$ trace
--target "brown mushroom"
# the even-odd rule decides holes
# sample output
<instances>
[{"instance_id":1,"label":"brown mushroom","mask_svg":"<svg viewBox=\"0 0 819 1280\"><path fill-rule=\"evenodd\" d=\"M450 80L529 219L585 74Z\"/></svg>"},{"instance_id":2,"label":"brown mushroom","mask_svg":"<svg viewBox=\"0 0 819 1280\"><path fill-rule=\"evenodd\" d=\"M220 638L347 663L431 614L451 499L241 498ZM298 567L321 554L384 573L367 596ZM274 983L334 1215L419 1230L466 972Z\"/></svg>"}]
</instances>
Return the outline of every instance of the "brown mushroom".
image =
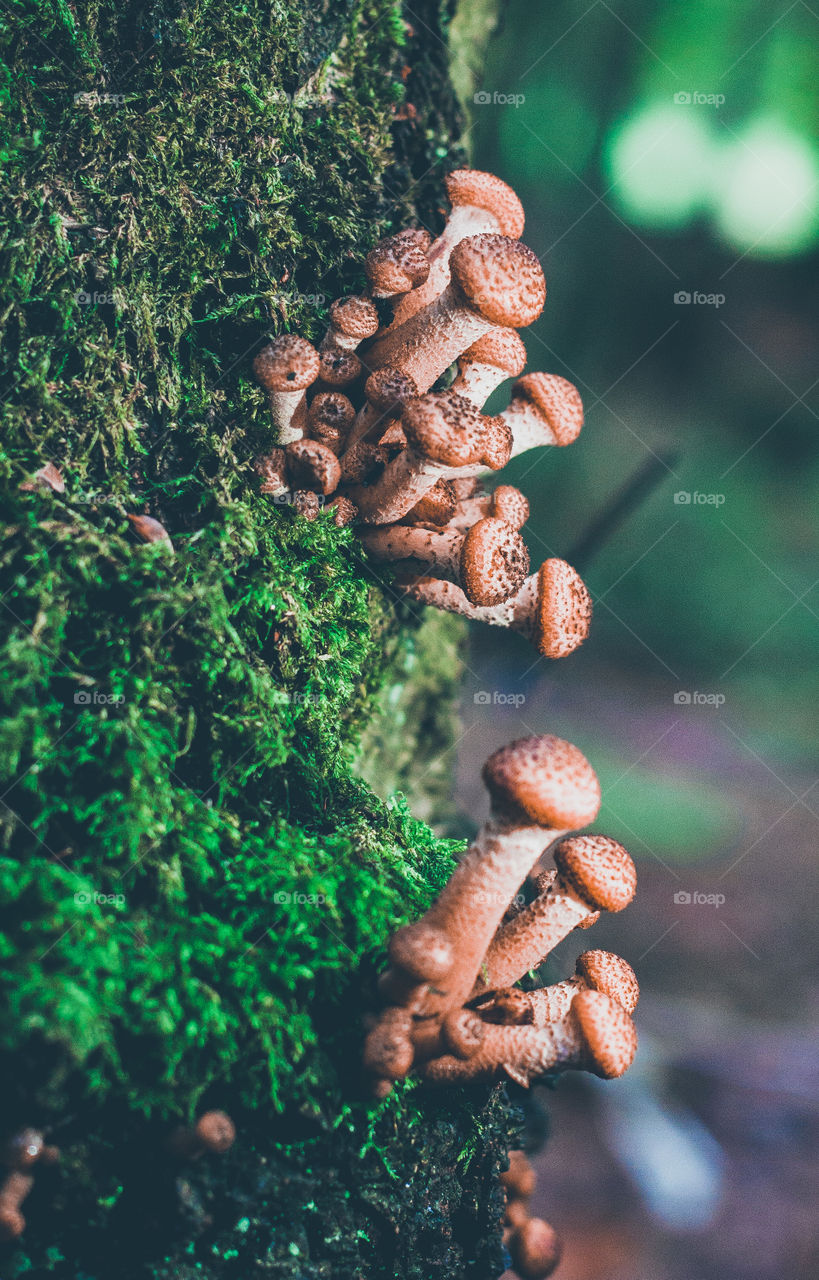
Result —
<instances>
[{"instance_id":1,"label":"brown mushroom","mask_svg":"<svg viewBox=\"0 0 819 1280\"><path fill-rule=\"evenodd\" d=\"M294 488L309 489L315 493L327 496L336 490L341 476L339 460L330 448L316 440L302 439L291 443L286 448L287 471Z\"/></svg>"},{"instance_id":2,"label":"brown mushroom","mask_svg":"<svg viewBox=\"0 0 819 1280\"><path fill-rule=\"evenodd\" d=\"M372 294L376 298L397 300L425 282L431 268L426 254L431 242L430 234L424 230L408 228L379 242L369 254L365 262L365 270Z\"/></svg>"},{"instance_id":3,"label":"brown mushroom","mask_svg":"<svg viewBox=\"0 0 819 1280\"><path fill-rule=\"evenodd\" d=\"M579 392L570 382L556 375L532 373L521 378L513 385L511 402L501 416L512 431L514 441L512 453L513 458L535 447L548 446L564 447L572 443L578 436L583 426L583 407Z\"/></svg>"},{"instance_id":4,"label":"brown mushroom","mask_svg":"<svg viewBox=\"0 0 819 1280\"><path fill-rule=\"evenodd\" d=\"M629 1014L633 1014L639 999L639 986L632 967L616 954L600 950L589 950L578 956L574 977L555 984L528 991L515 987L501 987L478 997L470 1004L484 1021L542 1026L563 1016L579 990L590 989L602 991L623 1006Z\"/></svg>"},{"instance_id":5,"label":"brown mushroom","mask_svg":"<svg viewBox=\"0 0 819 1280\"><path fill-rule=\"evenodd\" d=\"M338 456L345 450L355 415L355 408L347 396L340 392L321 392L315 396L308 410L307 425L309 436L329 448Z\"/></svg>"},{"instance_id":6,"label":"brown mushroom","mask_svg":"<svg viewBox=\"0 0 819 1280\"><path fill-rule=\"evenodd\" d=\"M173 1133L168 1141L168 1147L174 1155L181 1159L197 1159L206 1154L224 1154L232 1147L236 1136L236 1131L232 1120L223 1110L212 1110L203 1114L192 1128L179 1128Z\"/></svg>"},{"instance_id":7,"label":"brown mushroom","mask_svg":"<svg viewBox=\"0 0 819 1280\"><path fill-rule=\"evenodd\" d=\"M438 480L402 519L400 523L438 528L445 526L451 521L456 509L456 503L452 483L445 480Z\"/></svg>"},{"instance_id":8,"label":"brown mushroom","mask_svg":"<svg viewBox=\"0 0 819 1280\"><path fill-rule=\"evenodd\" d=\"M355 351L363 340L374 335L378 328L378 313L373 303L367 298L359 296L349 296L335 301L331 304L329 314L330 326L320 348L320 354L329 349Z\"/></svg>"},{"instance_id":9,"label":"brown mushroom","mask_svg":"<svg viewBox=\"0 0 819 1280\"><path fill-rule=\"evenodd\" d=\"M499 485L492 493L480 492L458 502L449 521L449 528L468 529L480 519L490 516L503 520L516 529L521 529L529 518L530 510L528 501L521 491L510 485Z\"/></svg>"},{"instance_id":10,"label":"brown mushroom","mask_svg":"<svg viewBox=\"0 0 819 1280\"><path fill-rule=\"evenodd\" d=\"M306 424L306 389L316 381L320 368L320 356L311 344L298 335L288 334L275 339L258 353L253 362L255 376L268 393L271 411L278 434L277 443L283 445L302 437Z\"/></svg>"},{"instance_id":11,"label":"brown mushroom","mask_svg":"<svg viewBox=\"0 0 819 1280\"><path fill-rule=\"evenodd\" d=\"M468 348L458 360L458 373L450 388L464 396L481 409L491 394L510 377L519 377L525 366L527 357L526 348L516 331L511 328L492 328Z\"/></svg>"},{"instance_id":12,"label":"brown mushroom","mask_svg":"<svg viewBox=\"0 0 819 1280\"><path fill-rule=\"evenodd\" d=\"M266 454L256 458L253 465L262 482L260 488L262 493L275 496L287 492L288 485L285 448L276 447Z\"/></svg>"},{"instance_id":13,"label":"brown mushroom","mask_svg":"<svg viewBox=\"0 0 819 1280\"><path fill-rule=\"evenodd\" d=\"M521 1222L513 1232L509 1242L509 1248L514 1270L522 1280L544 1280L553 1273L559 1263L562 1252L562 1245L558 1236L550 1224L540 1218L534 1217Z\"/></svg>"},{"instance_id":14,"label":"brown mushroom","mask_svg":"<svg viewBox=\"0 0 819 1280\"><path fill-rule=\"evenodd\" d=\"M349 435L348 448L360 440L379 441L391 426L399 419L404 406L409 400L418 395L418 389L412 378L391 366L385 366L371 374L365 383L364 390L366 402L358 414Z\"/></svg>"}]
</instances>

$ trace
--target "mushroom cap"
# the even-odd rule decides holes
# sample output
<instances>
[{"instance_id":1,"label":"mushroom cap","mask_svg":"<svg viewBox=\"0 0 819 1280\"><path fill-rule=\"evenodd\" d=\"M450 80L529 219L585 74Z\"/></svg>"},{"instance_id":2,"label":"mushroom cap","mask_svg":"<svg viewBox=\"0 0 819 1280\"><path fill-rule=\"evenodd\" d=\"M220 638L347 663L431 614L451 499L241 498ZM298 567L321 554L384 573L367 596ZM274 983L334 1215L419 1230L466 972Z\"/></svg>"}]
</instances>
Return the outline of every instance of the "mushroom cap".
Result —
<instances>
[{"instance_id":1,"label":"mushroom cap","mask_svg":"<svg viewBox=\"0 0 819 1280\"><path fill-rule=\"evenodd\" d=\"M218 1110L213 1110L203 1114L196 1123L195 1132L201 1143L210 1151L220 1154L224 1153L234 1144L236 1132L233 1122L225 1112Z\"/></svg>"},{"instance_id":2,"label":"mushroom cap","mask_svg":"<svg viewBox=\"0 0 819 1280\"><path fill-rule=\"evenodd\" d=\"M130 522L135 532L143 542L160 542L171 543L170 536L162 523L151 516L128 514L127 518Z\"/></svg>"},{"instance_id":3,"label":"mushroom cap","mask_svg":"<svg viewBox=\"0 0 819 1280\"><path fill-rule=\"evenodd\" d=\"M510 459L514 442L513 432L501 416L485 417L485 440L482 462L489 468L496 471L502 469Z\"/></svg>"},{"instance_id":4,"label":"mushroom cap","mask_svg":"<svg viewBox=\"0 0 819 1280\"><path fill-rule=\"evenodd\" d=\"M286 468L286 457L284 448L274 447L267 454L258 456L254 461L253 466L255 471L262 481L261 488L261 493L276 493L287 487Z\"/></svg>"},{"instance_id":5,"label":"mushroom cap","mask_svg":"<svg viewBox=\"0 0 819 1280\"><path fill-rule=\"evenodd\" d=\"M492 503L492 515L504 521L516 529L521 529L528 519L530 512L529 502L521 491L510 485L499 485L491 495Z\"/></svg>"},{"instance_id":6,"label":"mushroom cap","mask_svg":"<svg viewBox=\"0 0 819 1280\"><path fill-rule=\"evenodd\" d=\"M480 1046L484 1035L484 1026L480 1018L469 1009L460 1008L448 1011L442 1023L442 1035L449 1052L462 1059L467 1059L473 1055Z\"/></svg>"},{"instance_id":7,"label":"mushroom cap","mask_svg":"<svg viewBox=\"0 0 819 1280\"><path fill-rule=\"evenodd\" d=\"M628 1012L615 1000L601 991L591 990L582 990L575 997L570 1008L570 1015L582 1038L586 1068L601 1078L607 1079L620 1077L632 1063L637 1047L637 1036L634 1024Z\"/></svg>"},{"instance_id":8,"label":"mushroom cap","mask_svg":"<svg viewBox=\"0 0 819 1280\"><path fill-rule=\"evenodd\" d=\"M335 525L338 527L345 527L354 523L358 516L358 507L348 498L342 495L334 498L328 505L328 510L332 510Z\"/></svg>"},{"instance_id":9,"label":"mushroom cap","mask_svg":"<svg viewBox=\"0 0 819 1280\"><path fill-rule=\"evenodd\" d=\"M568 563L558 558L551 558L543 563L538 573L538 586L537 603L533 619L533 637L536 648L541 655L554 659L565 657L579 647L588 635L592 614L592 603L587 588L578 574Z\"/></svg>"},{"instance_id":10,"label":"mushroom cap","mask_svg":"<svg viewBox=\"0 0 819 1280\"><path fill-rule=\"evenodd\" d=\"M426 255L431 239L427 231L410 228L379 242L369 254L365 262L365 271L374 297L387 297L408 292L424 283L429 275L430 263Z\"/></svg>"},{"instance_id":11,"label":"mushroom cap","mask_svg":"<svg viewBox=\"0 0 819 1280\"><path fill-rule=\"evenodd\" d=\"M317 493L309 489L297 489L292 492L291 503L296 514L310 522L315 521L318 517L321 507Z\"/></svg>"},{"instance_id":12,"label":"mushroom cap","mask_svg":"<svg viewBox=\"0 0 819 1280\"><path fill-rule=\"evenodd\" d=\"M552 735L541 735L516 740L494 752L483 767L482 778L489 791L493 810L505 817L554 829L569 829L585 826L596 817L600 804L600 786L592 767L576 746Z\"/></svg>"},{"instance_id":13,"label":"mushroom cap","mask_svg":"<svg viewBox=\"0 0 819 1280\"><path fill-rule=\"evenodd\" d=\"M502 520L495 517L486 517L476 522L464 536L460 553L460 578L464 593L470 602L478 606L491 606L502 603L518 591L529 571L529 553L518 531Z\"/></svg>"},{"instance_id":14,"label":"mushroom cap","mask_svg":"<svg viewBox=\"0 0 819 1280\"><path fill-rule=\"evenodd\" d=\"M389 954L391 963L421 982L436 982L442 980L449 972L453 963L454 953L452 942L443 931L427 923L423 919L398 929L392 936L389 946Z\"/></svg>"},{"instance_id":15,"label":"mushroom cap","mask_svg":"<svg viewBox=\"0 0 819 1280\"><path fill-rule=\"evenodd\" d=\"M446 525L454 513L456 505L454 493L451 483L440 478L435 483L398 523L405 524L425 524L440 527Z\"/></svg>"},{"instance_id":16,"label":"mushroom cap","mask_svg":"<svg viewBox=\"0 0 819 1280\"><path fill-rule=\"evenodd\" d=\"M286 334L275 339L258 353L253 362L254 374L261 385L271 392L294 392L303 390L312 384L319 375L320 358L318 353L308 341L296 334Z\"/></svg>"},{"instance_id":17,"label":"mushroom cap","mask_svg":"<svg viewBox=\"0 0 819 1280\"><path fill-rule=\"evenodd\" d=\"M414 1052L411 1039L412 1017L407 1009L392 1007L383 1011L376 1025L366 1037L363 1058L364 1066L376 1076L395 1079L404 1077L413 1066Z\"/></svg>"},{"instance_id":18,"label":"mushroom cap","mask_svg":"<svg viewBox=\"0 0 819 1280\"><path fill-rule=\"evenodd\" d=\"M630 903L634 896L637 878L634 863L625 848L613 838L599 835L571 836L558 844L553 855L560 877L593 908L600 911L618 912Z\"/></svg>"},{"instance_id":19,"label":"mushroom cap","mask_svg":"<svg viewBox=\"0 0 819 1280\"><path fill-rule=\"evenodd\" d=\"M510 328L497 327L488 331L467 349L458 361L459 367L471 364L487 365L497 369L511 377L518 377L525 367L527 356L526 348L516 331Z\"/></svg>"},{"instance_id":20,"label":"mushroom cap","mask_svg":"<svg viewBox=\"0 0 819 1280\"><path fill-rule=\"evenodd\" d=\"M486 210L497 219L501 233L516 240L522 235L524 224L524 210L518 197L508 185L492 174L472 169L461 169L450 172L444 180L452 207L469 206Z\"/></svg>"},{"instance_id":21,"label":"mushroom cap","mask_svg":"<svg viewBox=\"0 0 819 1280\"><path fill-rule=\"evenodd\" d=\"M452 277L463 292L469 305L492 324L518 328L530 324L541 314L546 296L546 285L540 262L534 252L519 241L505 236L486 233L464 238L453 250L450 259Z\"/></svg>"},{"instance_id":22,"label":"mushroom cap","mask_svg":"<svg viewBox=\"0 0 819 1280\"><path fill-rule=\"evenodd\" d=\"M576 963L576 974L585 981L588 986L609 996L623 1007L631 1015L636 1008L639 1000L639 985L633 969L624 959L611 952L600 950L588 950L579 956Z\"/></svg>"},{"instance_id":23,"label":"mushroom cap","mask_svg":"<svg viewBox=\"0 0 819 1280\"><path fill-rule=\"evenodd\" d=\"M346 337L360 341L373 335L379 327L379 319L376 307L369 299L362 296L353 295L335 300L330 306L329 315L332 328Z\"/></svg>"},{"instance_id":24,"label":"mushroom cap","mask_svg":"<svg viewBox=\"0 0 819 1280\"><path fill-rule=\"evenodd\" d=\"M344 484L357 484L371 482L382 469L387 459L385 451L377 445L361 439L345 452L341 466L341 476Z\"/></svg>"},{"instance_id":25,"label":"mushroom cap","mask_svg":"<svg viewBox=\"0 0 819 1280\"><path fill-rule=\"evenodd\" d=\"M501 1184L505 1187L509 1196L515 1199L527 1199L533 1194L536 1182L536 1175L529 1160L523 1151L519 1149L514 1149L509 1152L509 1168L500 1175Z\"/></svg>"},{"instance_id":26,"label":"mushroom cap","mask_svg":"<svg viewBox=\"0 0 819 1280\"><path fill-rule=\"evenodd\" d=\"M313 399L308 412L308 424L311 429L315 429L319 425L331 427L343 432L349 430L355 417L355 409L349 398L341 392L335 391L319 392Z\"/></svg>"},{"instance_id":27,"label":"mushroom cap","mask_svg":"<svg viewBox=\"0 0 819 1280\"><path fill-rule=\"evenodd\" d=\"M529 401L545 420L554 438L555 446L565 446L571 444L580 433L584 420L582 400L575 386L567 380L559 376L542 373L530 373L519 379L513 386L512 396Z\"/></svg>"},{"instance_id":28,"label":"mushroom cap","mask_svg":"<svg viewBox=\"0 0 819 1280\"><path fill-rule=\"evenodd\" d=\"M373 407L384 412L398 411L410 399L418 395L418 388L414 380L407 374L395 367L387 365L371 373L364 386L365 397Z\"/></svg>"},{"instance_id":29,"label":"mushroom cap","mask_svg":"<svg viewBox=\"0 0 819 1280\"><path fill-rule=\"evenodd\" d=\"M507 425L500 419L487 418L467 399L452 391L428 392L405 403L401 421L409 443L428 459L446 466L485 465L491 466L504 465L511 451L511 432L507 440L496 424ZM504 462L498 462L507 443L509 447Z\"/></svg>"},{"instance_id":30,"label":"mushroom cap","mask_svg":"<svg viewBox=\"0 0 819 1280\"><path fill-rule=\"evenodd\" d=\"M319 368L318 373L321 381L332 388L343 387L354 381L359 377L362 368L361 361L353 351L328 344L320 354Z\"/></svg>"},{"instance_id":31,"label":"mushroom cap","mask_svg":"<svg viewBox=\"0 0 819 1280\"><path fill-rule=\"evenodd\" d=\"M554 1229L542 1218L529 1218L516 1228L509 1243L509 1248L514 1270L522 1280L545 1280L555 1269L559 1263L562 1251L562 1244Z\"/></svg>"},{"instance_id":32,"label":"mushroom cap","mask_svg":"<svg viewBox=\"0 0 819 1280\"><path fill-rule=\"evenodd\" d=\"M307 488L326 496L333 492L338 486L341 475L341 468L337 457L327 445L315 440L300 439L287 445L285 450L288 472L294 486L298 488Z\"/></svg>"}]
</instances>

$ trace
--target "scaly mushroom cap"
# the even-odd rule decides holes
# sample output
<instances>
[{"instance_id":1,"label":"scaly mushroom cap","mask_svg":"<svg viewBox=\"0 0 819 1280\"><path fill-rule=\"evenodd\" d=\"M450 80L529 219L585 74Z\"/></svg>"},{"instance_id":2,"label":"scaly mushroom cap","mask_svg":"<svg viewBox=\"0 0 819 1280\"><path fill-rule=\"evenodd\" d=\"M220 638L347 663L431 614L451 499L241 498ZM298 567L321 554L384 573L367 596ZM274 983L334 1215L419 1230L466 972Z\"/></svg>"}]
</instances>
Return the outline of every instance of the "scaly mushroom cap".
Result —
<instances>
[{"instance_id":1,"label":"scaly mushroom cap","mask_svg":"<svg viewBox=\"0 0 819 1280\"><path fill-rule=\"evenodd\" d=\"M326 496L333 492L339 485L341 470L338 459L330 448L318 441L301 439L288 444L285 450L288 473L295 488L307 488Z\"/></svg>"},{"instance_id":2,"label":"scaly mushroom cap","mask_svg":"<svg viewBox=\"0 0 819 1280\"><path fill-rule=\"evenodd\" d=\"M420 982L436 982L442 980L450 971L453 961L453 946L451 940L439 929L420 920L398 929L392 936L389 946L389 954L392 964L401 969Z\"/></svg>"},{"instance_id":3,"label":"scaly mushroom cap","mask_svg":"<svg viewBox=\"0 0 819 1280\"><path fill-rule=\"evenodd\" d=\"M430 265L426 252L432 242L429 233L423 230L407 229L378 243L365 260L365 270L374 297L387 297L408 292L424 283L429 275Z\"/></svg>"},{"instance_id":4,"label":"scaly mushroom cap","mask_svg":"<svg viewBox=\"0 0 819 1280\"><path fill-rule=\"evenodd\" d=\"M350 296L335 301L330 305L329 316L331 325L334 330L348 338L360 341L372 336L380 326L377 309L369 299L359 296Z\"/></svg>"},{"instance_id":5,"label":"scaly mushroom cap","mask_svg":"<svg viewBox=\"0 0 819 1280\"><path fill-rule=\"evenodd\" d=\"M538 589L537 604L533 620L533 639L539 654L554 659L565 657L579 647L588 635L592 614L592 604L587 588L575 570L566 562L557 558L551 558L543 563L538 573Z\"/></svg>"},{"instance_id":6,"label":"scaly mushroom cap","mask_svg":"<svg viewBox=\"0 0 819 1280\"><path fill-rule=\"evenodd\" d=\"M311 385L318 378L320 363L319 354L309 342L296 334L287 334L277 338L258 353L253 362L254 374L261 385L270 392L293 392L303 390Z\"/></svg>"},{"instance_id":7,"label":"scaly mushroom cap","mask_svg":"<svg viewBox=\"0 0 819 1280\"><path fill-rule=\"evenodd\" d=\"M502 419L487 418L465 398L452 391L429 392L405 403L401 422L408 440L424 457L443 466L486 465L498 470L509 459L512 445L512 434Z\"/></svg>"},{"instance_id":8,"label":"scaly mushroom cap","mask_svg":"<svg viewBox=\"0 0 819 1280\"><path fill-rule=\"evenodd\" d=\"M341 475L343 483L353 485L371 482L382 471L387 459L386 452L379 446L362 440L355 443L344 455L341 467Z\"/></svg>"},{"instance_id":9,"label":"scaly mushroom cap","mask_svg":"<svg viewBox=\"0 0 819 1280\"><path fill-rule=\"evenodd\" d=\"M255 471L262 481L261 488L262 493L277 493L287 487L286 456L284 448L274 447L268 454L257 457L254 461L253 466Z\"/></svg>"},{"instance_id":10,"label":"scaly mushroom cap","mask_svg":"<svg viewBox=\"0 0 819 1280\"><path fill-rule=\"evenodd\" d=\"M398 523L411 525L424 524L440 527L445 526L454 514L456 503L454 492L450 482L439 479Z\"/></svg>"},{"instance_id":11,"label":"scaly mushroom cap","mask_svg":"<svg viewBox=\"0 0 819 1280\"><path fill-rule=\"evenodd\" d=\"M460 169L450 173L444 179L450 203L455 207L464 205L483 209L491 213L497 220L501 233L516 240L522 235L524 224L524 210L518 197L508 185L492 174L472 169Z\"/></svg>"},{"instance_id":12,"label":"scaly mushroom cap","mask_svg":"<svg viewBox=\"0 0 819 1280\"><path fill-rule=\"evenodd\" d=\"M527 353L524 344L514 329L508 328L496 328L489 331L476 341L460 358L458 362L460 368L472 364L488 365L501 371L511 377L519 377L526 363Z\"/></svg>"},{"instance_id":13,"label":"scaly mushroom cap","mask_svg":"<svg viewBox=\"0 0 819 1280\"><path fill-rule=\"evenodd\" d=\"M480 1018L469 1010L462 1008L449 1011L442 1023L442 1037L449 1051L461 1059L468 1059L479 1047L483 1038L484 1028Z\"/></svg>"},{"instance_id":14,"label":"scaly mushroom cap","mask_svg":"<svg viewBox=\"0 0 819 1280\"><path fill-rule=\"evenodd\" d=\"M560 842L555 849L553 856L561 878L594 909L618 912L630 903L635 893L637 876L634 864L626 849L613 838L597 835L569 837ZM565 825L585 825L590 818L581 823Z\"/></svg>"},{"instance_id":15,"label":"scaly mushroom cap","mask_svg":"<svg viewBox=\"0 0 819 1280\"><path fill-rule=\"evenodd\" d=\"M530 508L528 501L521 491L510 485L501 485L492 493L492 515L504 521L516 529L521 529L529 518Z\"/></svg>"},{"instance_id":16,"label":"scaly mushroom cap","mask_svg":"<svg viewBox=\"0 0 819 1280\"><path fill-rule=\"evenodd\" d=\"M355 417L355 409L349 398L342 392L321 392L315 396L308 411L308 425L311 430L324 426L336 429L342 433L349 430Z\"/></svg>"},{"instance_id":17,"label":"scaly mushroom cap","mask_svg":"<svg viewBox=\"0 0 819 1280\"><path fill-rule=\"evenodd\" d=\"M484 783L489 791L493 810L505 817L558 830L584 827L596 817L600 804L600 786L593 769L579 749L570 743L551 735L542 735L517 740L499 749L487 760L482 773Z\"/></svg>"},{"instance_id":18,"label":"scaly mushroom cap","mask_svg":"<svg viewBox=\"0 0 819 1280\"><path fill-rule=\"evenodd\" d=\"M412 1021L410 1013L404 1009L393 1007L382 1012L376 1025L366 1038L363 1059L365 1068L377 1077L397 1079L406 1076L413 1064L414 1053L411 1038Z\"/></svg>"},{"instance_id":19,"label":"scaly mushroom cap","mask_svg":"<svg viewBox=\"0 0 819 1280\"><path fill-rule=\"evenodd\" d=\"M460 577L466 599L478 606L492 606L508 599L518 591L529 571L529 555L520 534L503 520L487 516L470 528L463 540L460 555Z\"/></svg>"},{"instance_id":20,"label":"scaly mushroom cap","mask_svg":"<svg viewBox=\"0 0 819 1280\"><path fill-rule=\"evenodd\" d=\"M364 388L366 398L374 408L384 413L398 412L408 400L418 395L418 387L411 377L393 366L385 366L371 373L366 382Z\"/></svg>"},{"instance_id":21,"label":"scaly mushroom cap","mask_svg":"<svg viewBox=\"0 0 819 1280\"><path fill-rule=\"evenodd\" d=\"M338 527L345 527L354 523L358 516L358 508L351 500L344 496L337 496L328 505L328 510L332 511L334 523Z\"/></svg>"},{"instance_id":22,"label":"scaly mushroom cap","mask_svg":"<svg viewBox=\"0 0 819 1280\"><path fill-rule=\"evenodd\" d=\"M584 420L582 400L575 386L562 377L541 373L532 373L520 378L512 387L512 396L529 401L546 422L554 438L555 446L565 446L571 444L580 433Z\"/></svg>"},{"instance_id":23,"label":"scaly mushroom cap","mask_svg":"<svg viewBox=\"0 0 819 1280\"><path fill-rule=\"evenodd\" d=\"M625 960L615 954L602 950L589 950L579 956L576 963L576 974L592 989L603 992L623 1007L631 1015L636 1008L639 1000L639 985L633 969Z\"/></svg>"},{"instance_id":24,"label":"scaly mushroom cap","mask_svg":"<svg viewBox=\"0 0 819 1280\"><path fill-rule=\"evenodd\" d=\"M583 1041L586 1068L601 1078L607 1079L620 1077L632 1063L637 1047L636 1029L629 1014L618 1002L601 991L591 990L582 990L575 996L570 1009L570 1015L579 1031Z\"/></svg>"},{"instance_id":25,"label":"scaly mushroom cap","mask_svg":"<svg viewBox=\"0 0 819 1280\"><path fill-rule=\"evenodd\" d=\"M235 1127L229 1116L223 1111L214 1110L203 1114L197 1122L195 1128L196 1137L208 1151L218 1154L223 1154L233 1145L236 1135Z\"/></svg>"},{"instance_id":26,"label":"scaly mushroom cap","mask_svg":"<svg viewBox=\"0 0 819 1280\"><path fill-rule=\"evenodd\" d=\"M509 1243L509 1248L514 1270L522 1280L544 1280L551 1275L558 1265L562 1252L562 1243L554 1230L545 1220L538 1218L529 1218L517 1226Z\"/></svg>"},{"instance_id":27,"label":"scaly mushroom cap","mask_svg":"<svg viewBox=\"0 0 819 1280\"><path fill-rule=\"evenodd\" d=\"M517 240L489 233L464 238L453 250L450 259L451 277L461 289L471 307L493 324L518 328L531 324L542 312L546 294L546 284L540 263L533 251Z\"/></svg>"},{"instance_id":28,"label":"scaly mushroom cap","mask_svg":"<svg viewBox=\"0 0 819 1280\"><path fill-rule=\"evenodd\" d=\"M321 352L318 374L322 382L333 388L346 386L357 379L361 372L362 367L361 362L354 352L331 344Z\"/></svg>"}]
</instances>

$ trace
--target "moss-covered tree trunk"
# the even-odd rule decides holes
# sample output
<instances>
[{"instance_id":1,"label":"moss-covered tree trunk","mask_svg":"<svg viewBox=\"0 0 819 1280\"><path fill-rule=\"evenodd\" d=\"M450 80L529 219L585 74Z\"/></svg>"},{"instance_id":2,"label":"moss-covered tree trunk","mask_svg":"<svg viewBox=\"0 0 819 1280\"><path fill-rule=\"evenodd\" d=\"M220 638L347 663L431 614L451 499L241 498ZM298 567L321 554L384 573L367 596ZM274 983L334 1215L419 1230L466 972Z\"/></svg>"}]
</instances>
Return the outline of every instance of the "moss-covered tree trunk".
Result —
<instances>
[{"instance_id":1,"label":"moss-covered tree trunk","mask_svg":"<svg viewBox=\"0 0 819 1280\"><path fill-rule=\"evenodd\" d=\"M87 0L11 0L3 7L2 407L3 438L0 937L4 984L0 1131L38 1126L63 1153L56 1166L37 1165L22 1237L0 1246L2 1280L252 1277L492 1277L502 1269L497 1181L511 1126L503 1095L485 1089L455 1103L407 1085L374 1112L359 1095L360 1022L389 930L422 908L446 877L453 851L387 792L422 758L439 756L449 678L439 656L456 651L451 625L404 619L361 561L354 532L302 520L257 492L251 460L273 440L267 406L251 375L251 357L269 335L293 329L318 339L332 297L362 285L362 256L379 236L412 220L440 226L441 173L458 162L459 110L448 76L448 17L433 0L419 0L412 14L385 0L245 0ZM180 1163L166 1149L170 1131L211 1106L230 1112L239 1134L229 1154ZM173 543L140 543L128 515L160 519ZM48 462L60 469L65 489L32 478ZM366 768L355 765L363 733L369 746Z\"/></svg>"}]
</instances>

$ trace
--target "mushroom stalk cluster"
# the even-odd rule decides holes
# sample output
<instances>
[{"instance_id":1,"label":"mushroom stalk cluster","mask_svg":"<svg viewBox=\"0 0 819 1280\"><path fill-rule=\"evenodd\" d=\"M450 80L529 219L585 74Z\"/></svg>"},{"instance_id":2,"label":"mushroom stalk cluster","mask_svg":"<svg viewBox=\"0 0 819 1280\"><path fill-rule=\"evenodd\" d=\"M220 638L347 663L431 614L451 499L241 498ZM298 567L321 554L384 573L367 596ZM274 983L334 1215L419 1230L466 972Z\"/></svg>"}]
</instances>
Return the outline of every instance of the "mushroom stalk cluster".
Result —
<instances>
[{"instance_id":1,"label":"mushroom stalk cluster","mask_svg":"<svg viewBox=\"0 0 819 1280\"><path fill-rule=\"evenodd\" d=\"M589 632L590 596L573 568L554 558L526 579L519 532L529 512L525 498L507 485L486 492L480 480L526 450L571 444L583 425L583 407L576 387L554 373L524 373L527 351L517 331L538 319L546 298L546 285L539 259L520 239L525 221L520 201L510 187L492 174L461 168L445 178L451 209L444 231L433 241L425 230L409 227L377 243L364 262L367 290L332 302L327 332L317 348L296 333L278 336L255 355L254 373L268 395L275 433L271 447L254 463L262 491L310 521L329 508L336 525L358 525L371 560L406 561L400 580L408 599L523 633L542 657L559 658L574 652ZM484 536L478 590L464 571L458 538L478 530ZM501 413L484 413L486 401L503 383L515 379L508 405ZM482 527L488 519L508 525L505 536Z\"/></svg>"}]
</instances>

